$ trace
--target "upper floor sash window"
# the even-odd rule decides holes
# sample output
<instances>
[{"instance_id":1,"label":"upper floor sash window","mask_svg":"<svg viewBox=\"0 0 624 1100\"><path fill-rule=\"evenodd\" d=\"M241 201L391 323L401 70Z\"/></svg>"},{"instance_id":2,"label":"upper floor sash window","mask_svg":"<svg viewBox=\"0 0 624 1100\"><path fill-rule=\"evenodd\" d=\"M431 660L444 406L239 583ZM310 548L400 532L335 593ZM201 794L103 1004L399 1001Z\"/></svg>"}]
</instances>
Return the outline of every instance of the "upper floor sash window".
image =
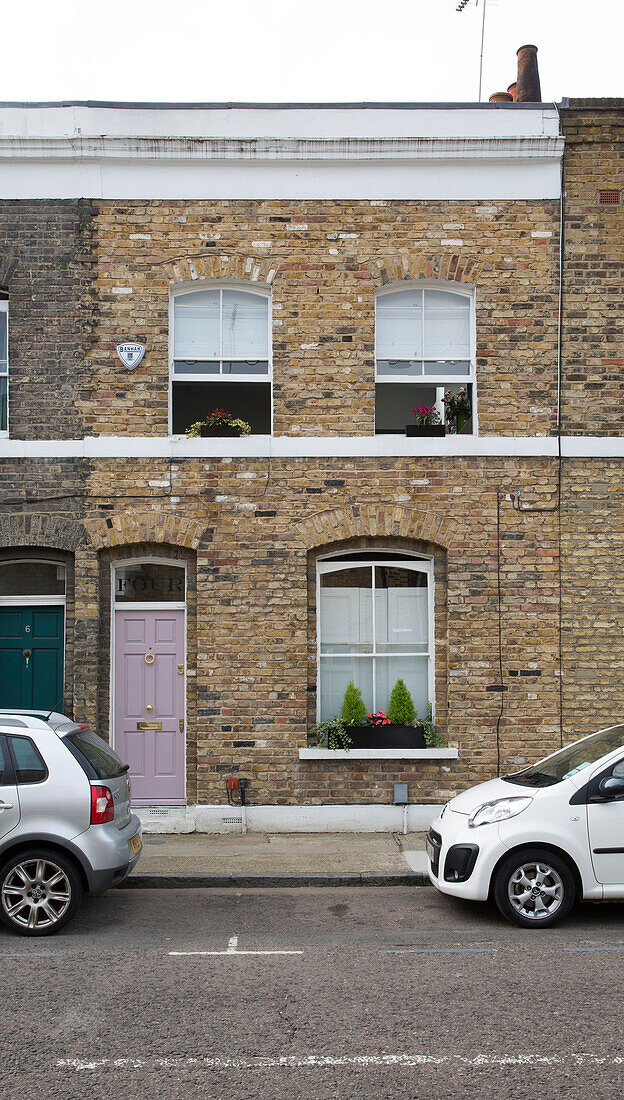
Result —
<instances>
[{"instance_id":1,"label":"upper floor sash window","mask_svg":"<svg viewBox=\"0 0 624 1100\"><path fill-rule=\"evenodd\" d=\"M268 434L271 430L271 356L269 291L263 288L246 289L234 284L205 284L199 288L184 288L174 292L172 307L173 332L171 373L172 387L172 432L179 433L217 407L227 408L233 415L249 422L254 433Z\"/></svg>"},{"instance_id":2,"label":"upper floor sash window","mask_svg":"<svg viewBox=\"0 0 624 1100\"><path fill-rule=\"evenodd\" d=\"M376 300L376 432L401 432L412 420L412 409L424 406L435 407L447 430L474 431L475 361L472 293L468 290L456 291L427 286L399 286L378 292ZM468 416L449 415L448 409L453 407L452 395L465 391Z\"/></svg>"}]
</instances>

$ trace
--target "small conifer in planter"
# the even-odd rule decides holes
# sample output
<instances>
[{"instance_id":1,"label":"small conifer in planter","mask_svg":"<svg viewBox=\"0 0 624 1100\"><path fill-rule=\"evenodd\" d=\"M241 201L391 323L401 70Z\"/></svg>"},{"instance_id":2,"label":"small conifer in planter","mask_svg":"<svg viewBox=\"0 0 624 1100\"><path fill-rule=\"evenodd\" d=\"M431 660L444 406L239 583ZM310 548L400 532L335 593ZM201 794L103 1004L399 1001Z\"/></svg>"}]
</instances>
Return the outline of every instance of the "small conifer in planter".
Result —
<instances>
[{"instance_id":1,"label":"small conifer in planter","mask_svg":"<svg viewBox=\"0 0 624 1100\"><path fill-rule=\"evenodd\" d=\"M416 716L416 711L411 694L405 684L404 680L399 678L396 682L392 690L387 712L392 724L403 726L411 726Z\"/></svg>"},{"instance_id":2,"label":"small conifer in planter","mask_svg":"<svg viewBox=\"0 0 624 1100\"><path fill-rule=\"evenodd\" d=\"M399 677L392 690L387 712L391 722L393 745L400 747L420 748L425 746L424 732L420 724L416 723L417 712L410 692L403 679Z\"/></svg>"},{"instance_id":3,"label":"small conifer in planter","mask_svg":"<svg viewBox=\"0 0 624 1100\"><path fill-rule=\"evenodd\" d=\"M340 715L341 720L347 727L358 726L366 726L367 710L362 695L361 691L355 684L353 680L348 683L345 693Z\"/></svg>"}]
</instances>

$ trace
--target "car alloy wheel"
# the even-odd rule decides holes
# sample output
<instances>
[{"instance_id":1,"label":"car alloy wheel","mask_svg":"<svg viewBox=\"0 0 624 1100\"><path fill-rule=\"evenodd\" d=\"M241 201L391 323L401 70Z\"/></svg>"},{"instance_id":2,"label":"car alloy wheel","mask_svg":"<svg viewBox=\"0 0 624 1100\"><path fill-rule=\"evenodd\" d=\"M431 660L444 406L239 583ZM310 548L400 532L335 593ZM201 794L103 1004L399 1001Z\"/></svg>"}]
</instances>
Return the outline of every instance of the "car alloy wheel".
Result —
<instances>
[{"instance_id":1,"label":"car alloy wheel","mask_svg":"<svg viewBox=\"0 0 624 1100\"><path fill-rule=\"evenodd\" d=\"M544 861L523 863L508 881L508 896L511 904L518 913L528 919L538 921L554 916L562 904L564 893L563 883L558 873Z\"/></svg>"},{"instance_id":2,"label":"car alloy wheel","mask_svg":"<svg viewBox=\"0 0 624 1100\"><path fill-rule=\"evenodd\" d=\"M500 912L511 922L533 928L550 927L568 915L574 903L576 891L573 875L565 861L557 855L545 849L528 848L516 852L503 861L496 874L493 893Z\"/></svg>"},{"instance_id":3,"label":"car alloy wheel","mask_svg":"<svg viewBox=\"0 0 624 1100\"><path fill-rule=\"evenodd\" d=\"M31 851L21 853L5 866L0 877L0 916L5 924L24 935L46 935L59 930L70 920L77 908L82 894L81 884L73 865L62 857L52 853Z\"/></svg>"}]
</instances>

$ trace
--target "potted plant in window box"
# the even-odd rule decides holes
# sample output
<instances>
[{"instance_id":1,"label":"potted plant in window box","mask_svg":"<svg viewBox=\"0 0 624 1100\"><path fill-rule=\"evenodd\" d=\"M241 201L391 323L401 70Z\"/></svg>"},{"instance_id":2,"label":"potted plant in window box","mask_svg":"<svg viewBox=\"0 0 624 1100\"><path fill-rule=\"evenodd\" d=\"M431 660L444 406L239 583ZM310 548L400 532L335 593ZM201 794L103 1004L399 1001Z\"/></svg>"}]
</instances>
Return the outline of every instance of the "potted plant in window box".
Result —
<instances>
[{"instance_id":1,"label":"potted plant in window box","mask_svg":"<svg viewBox=\"0 0 624 1100\"><path fill-rule=\"evenodd\" d=\"M189 437L238 437L251 433L251 426L247 422L239 418L235 418L231 412L216 408L203 419L195 422L187 428L185 434Z\"/></svg>"},{"instance_id":2,"label":"potted plant in window box","mask_svg":"<svg viewBox=\"0 0 624 1100\"><path fill-rule=\"evenodd\" d=\"M416 722L417 713L410 693L403 680L398 679L392 691L387 714L380 710L374 713L367 713L360 689L352 681L348 684L340 714L340 718L350 736L353 749L424 748L434 743L427 740L427 721ZM431 709L429 704L429 723L435 732L431 720Z\"/></svg>"},{"instance_id":3,"label":"potted plant in window box","mask_svg":"<svg viewBox=\"0 0 624 1100\"><path fill-rule=\"evenodd\" d=\"M406 426L406 436L411 437L419 436L422 437L443 437L446 433L446 428L444 424L440 423L440 416L436 407L424 406L420 406L412 410L415 422L416 423Z\"/></svg>"},{"instance_id":4,"label":"potted plant in window box","mask_svg":"<svg viewBox=\"0 0 624 1100\"><path fill-rule=\"evenodd\" d=\"M472 415L472 409L471 400L466 386L456 391L445 390L444 401L446 418L447 422L455 424L455 429L458 434L462 432Z\"/></svg>"}]
</instances>

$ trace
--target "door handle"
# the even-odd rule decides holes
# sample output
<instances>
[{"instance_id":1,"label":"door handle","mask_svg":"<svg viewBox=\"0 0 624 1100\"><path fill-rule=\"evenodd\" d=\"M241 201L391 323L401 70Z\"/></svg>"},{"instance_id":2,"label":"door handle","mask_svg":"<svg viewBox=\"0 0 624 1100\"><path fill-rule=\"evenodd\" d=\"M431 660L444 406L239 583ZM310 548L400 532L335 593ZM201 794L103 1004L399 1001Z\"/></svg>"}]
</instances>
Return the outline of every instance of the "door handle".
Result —
<instances>
[{"instance_id":1,"label":"door handle","mask_svg":"<svg viewBox=\"0 0 624 1100\"><path fill-rule=\"evenodd\" d=\"M5 802L0 802L0 810L9 809L13 809L13 804L3 803Z\"/></svg>"}]
</instances>

